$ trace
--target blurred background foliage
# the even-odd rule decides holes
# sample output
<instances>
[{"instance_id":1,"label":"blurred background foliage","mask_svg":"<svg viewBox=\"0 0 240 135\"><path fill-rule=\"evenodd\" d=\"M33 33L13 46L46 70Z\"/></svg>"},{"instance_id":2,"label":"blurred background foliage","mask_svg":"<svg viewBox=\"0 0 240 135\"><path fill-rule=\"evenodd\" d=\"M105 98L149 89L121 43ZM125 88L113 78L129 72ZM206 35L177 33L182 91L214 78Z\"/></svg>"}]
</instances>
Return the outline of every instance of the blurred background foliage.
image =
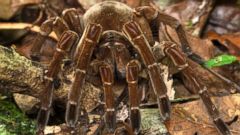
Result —
<instances>
[{"instance_id":1,"label":"blurred background foliage","mask_svg":"<svg viewBox=\"0 0 240 135\"><path fill-rule=\"evenodd\" d=\"M212 10L211 14L209 14L205 20L201 21L202 12L200 10L198 16L192 13L197 13L193 9L199 10L199 6L207 0L153 0L159 9L166 13L175 17L184 25L186 30L191 34L200 38L208 38L217 47L212 50L213 54L209 55L205 53L208 52L203 49L201 56L206 56L206 58L210 60L206 62L205 65L212 68L216 66L221 66L224 68L219 70L230 78L240 83L239 73L236 69L240 69L239 64L240 54L240 36L239 32L240 24L240 0L216 0L217 4ZM47 18L47 14L44 12L42 18L36 22L35 22L42 10L42 5L41 0L0 0L0 44L9 47L14 47L21 54L27 57L29 52L30 41L32 41L38 31L34 29L29 32L29 25L24 26L17 23L26 23L30 24L34 23L37 27ZM30 119L18 105L12 96L0 95L0 135L32 135L36 130L36 124L35 119ZM75 7L79 8L79 12L82 12L82 8L88 8L95 3L102 0L78 0L79 3L74 2L74 0L49 0L49 4L51 8L56 9L56 14L60 14L62 10L71 7ZM53 38L49 38L45 44L53 47L57 41ZM118 0L120 1L133 3L136 0ZM6 25L6 23L16 23L13 25ZM200 18L197 23L195 22L196 18ZM138 0L143 2L152 0L150 0ZM202 42L197 43L198 46L202 45ZM0 94L3 91L0 87ZM80 7L79 2L83 4ZM232 18L226 18L232 15ZM213 31L215 33L210 33L209 31ZM228 11L226 13L221 11ZM200 27L201 33L199 30Z\"/></svg>"}]
</instances>

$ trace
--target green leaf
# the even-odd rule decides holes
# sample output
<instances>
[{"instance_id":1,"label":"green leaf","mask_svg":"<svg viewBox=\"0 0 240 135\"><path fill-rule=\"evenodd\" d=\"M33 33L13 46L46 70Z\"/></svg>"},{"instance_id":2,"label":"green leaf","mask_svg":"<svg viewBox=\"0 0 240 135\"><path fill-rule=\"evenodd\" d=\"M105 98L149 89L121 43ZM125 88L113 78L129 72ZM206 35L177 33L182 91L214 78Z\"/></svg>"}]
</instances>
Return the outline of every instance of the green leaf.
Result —
<instances>
[{"instance_id":1,"label":"green leaf","mask_svg":"<svg viewBox=\"0 0 240 135\"><path fill-rule=\"evenodd\" d=\"M226 65L231 64L236 61L237 61L237 57L230 55L222 55L218 56L205 62L204 65L206 67L210 68L215 67L222 66Z\"/></svg>"}]
</instances>

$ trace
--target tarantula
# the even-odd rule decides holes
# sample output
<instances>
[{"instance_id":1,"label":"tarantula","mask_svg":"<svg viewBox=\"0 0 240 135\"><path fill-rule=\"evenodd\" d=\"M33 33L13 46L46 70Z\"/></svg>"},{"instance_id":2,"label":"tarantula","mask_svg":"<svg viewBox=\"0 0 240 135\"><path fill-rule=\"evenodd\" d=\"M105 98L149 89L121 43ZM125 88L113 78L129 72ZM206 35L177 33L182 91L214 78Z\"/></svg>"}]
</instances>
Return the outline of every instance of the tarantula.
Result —
<instances>
[{"instance_id":1,"label":"tarantula","mask_svg":"<svg viewBox=\"0 0 240 135\"><path fill-rule=\"evenodd\" d=\"M41 134L48 121L51 105L54 86L53 88L54 81L60 71L61 62L66 55L70 57L74 64L75 73L75 77L69 92L66 113L66 122L69 127L74 127L78 121L79 109L79 101L81 97L81 89L88 73L89 63L94 60L98 61L96 65L96 74L100 76L104 90L105 104L105 125L110 133L114 132L116 125L116 117L113 90L112 88L117 77L125 79L128 85L130 108L130 124L135 134L139 134L140 130L141 118L139 108L140 100L138 96L138 83L139 73L144 70L146 71L151 83L153 90L157 97L157 101L161 117L165 121L169 119L171 110L170 103L167 93L167 89L160 74L161 70L153 51L155 41L161 42L160 44L163 54L171 59L173 63L193 85L193 91L199 94L207 110L220 134L226 135L230 135L231 133L228 127L220 117L219 112L211 100L206 87L202 83L200 79L196 76L188 62L188 55L196 59L191 50L182 26L176 19L165 14L150 6L137 7L135 10L122 3L114 1L107 1L96 4L86 11L85 15L81 15L74 9L68 9L64 11L61 17L52 18L43 23L41 27L41 32L35 41L31 56L36 60L40 55L41 45L47 35L53 30L59 38L58 44L52 60L49 65L45 77L45 86L44 95L41 99L41 107L38 116L38 132ZM176 30L182 49L175 43L168 41L161 41L153 36L153 30L152 23L159 24L164 23Z\"/></svg>"}]
</instances>

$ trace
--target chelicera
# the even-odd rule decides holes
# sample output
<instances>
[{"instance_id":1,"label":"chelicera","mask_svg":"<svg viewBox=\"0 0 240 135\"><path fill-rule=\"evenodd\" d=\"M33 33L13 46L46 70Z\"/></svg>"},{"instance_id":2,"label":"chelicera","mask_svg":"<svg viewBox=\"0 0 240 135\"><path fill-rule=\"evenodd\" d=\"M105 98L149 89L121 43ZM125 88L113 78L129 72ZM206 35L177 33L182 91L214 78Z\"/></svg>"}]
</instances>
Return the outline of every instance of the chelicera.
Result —
<instances>
[{"instance_id":1,"label":"chelicera","mask_svg":"<svg viewBox=\"0 0 240 135\"><path fill-rule=\"evenodd\" d=\"M84 84L85 78L89 71L89 64L94 63L94 71L96 75L100 76L102 83L104 93L105 111L105 124L108 132L113 133L116 127L116 119L115 104L113 90L114 81L118 81L119 78L124 80L128 83L129 101L130 124L134 134L139 134L140 130L141 118L139 108L140 100L138 96L139 90L139 84L140 72L146 72L152 87L156 96L161 117L164 121L170 119L170 115L171 109L166 86L161 76L161 70L159 66L158 60L155 56L153 49L157 47L163 48L160 50L165 56L170 58L173 63L193 85L193 91L199 94L207 110L220 134L227 135L231 134L229 128L219 116L219 112L211 100L208 93L207 89L195 74L188 62L188 56L197 59L192 53L183 28L177 20L165 14L150 6L144 6L133 9L122 3L114 1L104 1L93 6L82 15L78 13L75 9L70 9L64 10L61 17L51 18L43 23L41 27L41 32L34 42L31 55L33 59L37 60L41 54L40 53L41 45L47 36L51 31L55 31L59 39L53 58L49 65L45 77L45 94L41 99L41 107L38 116L38 133L42 133L48 121L51 105L53 93L53 83L57 75L60 71L61 62L66 55L74 62L75 76L71 88L69 88L69 93L66 111L66 122L69 127L75 127L78 120L79 111L82 85ZM181 44L180 46L173 42L167 41L162 41L152 34L154 30L152 24L160 24L162 23L168 25L176 30ZM156 46L154 42L161 42Z\"/></svg>"}]
</instances>

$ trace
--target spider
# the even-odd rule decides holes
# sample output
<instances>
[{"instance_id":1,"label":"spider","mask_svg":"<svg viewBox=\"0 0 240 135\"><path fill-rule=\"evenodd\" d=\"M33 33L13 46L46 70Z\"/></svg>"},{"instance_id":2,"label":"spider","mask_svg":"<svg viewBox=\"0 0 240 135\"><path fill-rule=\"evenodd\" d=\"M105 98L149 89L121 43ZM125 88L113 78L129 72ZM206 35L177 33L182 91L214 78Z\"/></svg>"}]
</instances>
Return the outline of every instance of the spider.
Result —
<instances>
[{"instance_id":1,"label":"spider","mask_svg":"<svg viewBox=\"0 0 240 135\"><path fill-rule=\"evenodd\" d=\"M114 81L116 81L120 78L125 79L128 85L129 98L130 124L135 135L140 133L141 116L139 108L140 100L138 95L139 91L139 84L140 72L146 72L151 83L153 90L156 95L161 118L165 121L170 119L171 110L169 98L167 95L167 88L161 76L161 70L159 66L158 60L155 56L153 49L157 47L163 48L160 50L165 56L170 58L173 63L193 85L193 91L198 93L204 104L216 127L220 134L225 135L230 135L231 133L227 125L220 117L218 110L210 99L207 88L203 85L201 81L195 74L192 68L188 63L188 55L193 59L198 59L193 55L182 26L176 19L165 14L150 6L145 6L139 7L134 10L125 4L115 1L105 1L96 4L86 11L84 15L80 15L75 9L68 9L64 10L61 17L50 18L41 25L41 32L34 42L31 57L37 60L41 54L41 45L50 32L54 30L59 39L58 44L45 76L45 85L44 96L41 97L41 105L38 117L38 133L42 133L48 121L51 105L54 87L54 82L60 70L61 63L64 57L68 56L73 62L75 74L74 80L69 91L65 118L66 122L69 127L75 127L78 120L81 94L81 89L86 77L89 73L89 64L93 61L96 75L100 76L104 92L105 110L104 120L108 133L114 133L116 126L116 119L115 104L113 90ZM181 44L182 50L176 43L168 41L161 41L152 34L154 30L152 24L160 24L162 23L170 26L176 31ZM161 43L155 46L156 41Z\"/></svg>"}]
</instances>

